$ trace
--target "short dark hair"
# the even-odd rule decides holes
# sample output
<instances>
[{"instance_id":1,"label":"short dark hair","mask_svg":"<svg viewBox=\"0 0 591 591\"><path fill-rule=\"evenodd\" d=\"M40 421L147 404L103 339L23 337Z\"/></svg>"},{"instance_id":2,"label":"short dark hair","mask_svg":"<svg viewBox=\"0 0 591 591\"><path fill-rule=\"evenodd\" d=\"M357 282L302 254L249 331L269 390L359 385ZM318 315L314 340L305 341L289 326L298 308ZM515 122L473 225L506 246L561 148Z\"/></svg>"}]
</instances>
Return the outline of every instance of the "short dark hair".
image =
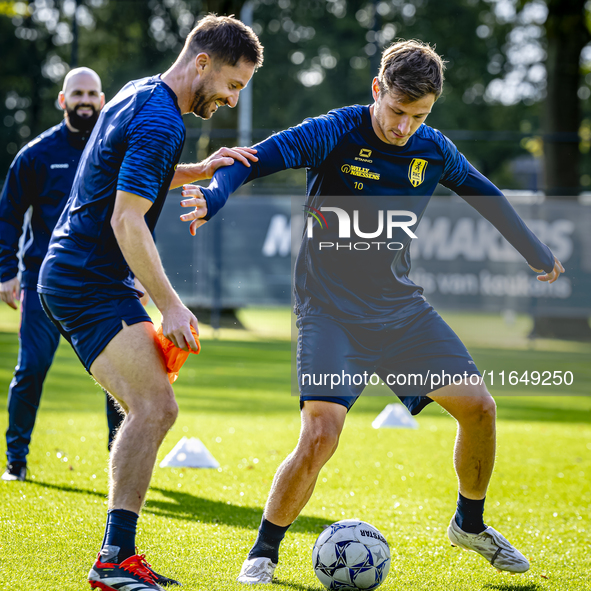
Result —
<instances>
[{"instance_id":1,"label":"short dark hair","mask_svg":"<svg viewBox=\"0 0 591 591\"><path fill-rule=\"evenodd\" d=\"M380 90L394 93L406 102L413 102L431 93L435 95L436 99L441 95L443 86L445 63L441 56L435 52L434 47L416 40L401 40L394 43L383 51L378 78Z\"/></svg>"},{"instance_id":2,"label":"short dark hair","mask_svg":"<svg viewBox=\"0 0 591 591\"><path fill-rule=\"evenodd\" d=\"M263 48L257 36L252 29L232 16L218 16L214 14L210 14L200 20L197 25L186 38L185 45L181 54L183 58L188 59L197 55L201 52L205 52L227 65L234 66L242 59L255 65L255 69L261 66L263 62Z\"/></svg>"}]
</instances>

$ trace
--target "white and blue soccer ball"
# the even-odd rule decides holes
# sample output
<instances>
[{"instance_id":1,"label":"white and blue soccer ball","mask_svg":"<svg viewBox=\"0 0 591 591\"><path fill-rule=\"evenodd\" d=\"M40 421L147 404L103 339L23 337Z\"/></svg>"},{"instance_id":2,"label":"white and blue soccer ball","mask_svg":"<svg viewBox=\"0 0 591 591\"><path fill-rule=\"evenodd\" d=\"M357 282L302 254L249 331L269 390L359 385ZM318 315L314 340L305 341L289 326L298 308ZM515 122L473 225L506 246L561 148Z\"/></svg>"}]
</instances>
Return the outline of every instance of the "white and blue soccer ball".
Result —
<instances>
[{"instance_id":1,"label":"white and blue soccer ball","mask_svg":"<svg viewBox=\"0 0 591 591\"><path fill-rule=\"evenodd\" d=\"M377 529L366 522L355 519L340 520L326 528L320 535L315 543L312 554L314 571L321 582L328 590L350 591L375 589L384 582L389 570L391 559L389 547L387 541Z\"/></svg>"}]
</instances>

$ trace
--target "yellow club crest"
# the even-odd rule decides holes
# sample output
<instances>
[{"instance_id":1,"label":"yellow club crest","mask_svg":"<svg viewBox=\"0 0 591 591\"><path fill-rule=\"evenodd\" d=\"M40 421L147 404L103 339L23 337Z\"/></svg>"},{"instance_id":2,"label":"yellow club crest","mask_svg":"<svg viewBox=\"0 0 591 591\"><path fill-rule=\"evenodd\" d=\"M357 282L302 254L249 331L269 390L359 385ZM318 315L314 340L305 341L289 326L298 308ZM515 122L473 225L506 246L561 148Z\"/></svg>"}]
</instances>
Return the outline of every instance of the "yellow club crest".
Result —
<instances>
[{"instance_id":1,"label":"yellow club crest","mask_svg":"<svg viewBox=\"0 0 591 591\"><path fill-rule=\"evenodd\" d=\"M425 172L428 163L426 160L415 158L411 162L409 168L408 177L413 187L419 186L424 180Z\"/></svg>"}]
</instances>

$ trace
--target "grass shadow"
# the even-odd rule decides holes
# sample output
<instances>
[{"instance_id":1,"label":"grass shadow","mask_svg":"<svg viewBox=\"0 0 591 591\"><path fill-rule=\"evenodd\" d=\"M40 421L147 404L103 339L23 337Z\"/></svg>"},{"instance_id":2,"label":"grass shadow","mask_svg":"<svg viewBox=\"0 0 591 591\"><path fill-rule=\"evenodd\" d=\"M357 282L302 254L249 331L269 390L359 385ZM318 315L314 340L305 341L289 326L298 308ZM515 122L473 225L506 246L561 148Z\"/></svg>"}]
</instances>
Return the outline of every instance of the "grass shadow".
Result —
<instances>
[{"instance_id":1,"label":"grass shadow","mask_svg":"<svg viewBox=\"0 0 591 591\"><path fill-rule=\"evenodd\" d=\"M483 585L482 589L493 591L540 591L544 588L538 583L527 582L522 584L516 583L510 583L488 584Z\"/></svg>"},{"instance_id":2,"label":"grass shadow","mask_svg":"<svg viewBox=\"0 0 591 591\"><path fill-rule=\"evenodd\" d=\"M262 514L262 507L251 507L239 506L220 501L215 501L193 495L189 493L159 488L151 487L151 491L159 493L167 498L166 500L148 499L143 511L158 516L204 523L214 523L257 530L259 526ZM298 533L310 533L317 534L321 533L327 524L326 519L309 516L300 516L291 527L290 531Z\"/></svg>"},{"instance_id":3,"label":"grass shadow","mask_svg":"<svg viewBox=\"0 0 591 591\"><path fill-rule=\"evenodd\" d=\"M274 578L273 581L274 584L279 585L293 589L297 591L326 591L326 588L320 584L316 586L308 585L299 583L295 583L286 581L280 579Z\"/></svg>"},{"instance_id":4,"label":"grass shadow","mask_svg":"<svg viewBox=\"0 0 591 591\"><path fill-rule=\"evenodd\" d=\"M158 516L207 523L215 523L257 530L262 514L262 508L239 506L195 496L187 493L160 488L151 487L150 491L157 492L171 499L167 501L148 499L142 511ZM26 483L53 490L69 493L83 494L107 499L107 492L79 488L69 485L62 485L27 479ZM325 519L306 516L300 516L291 527L291 531L298 533L320 533L327 524Z\"/></svg>"},{"instance_id":5,"label":"grass shadow","mask_svg":"<svg viewBox=\"0 0 591 591\"><path fill-rule=\"evenodd\" d=\"M76 493L81 494L86 494L92 496L96 496L105 499L107 498L107 493L99 491L84 489L77 488L69 485L60 485L48 483L42 481L34 480L26 480L26 484L31 484L53 490L58 490L64 492Z\"/></svg>"}]
</instances>

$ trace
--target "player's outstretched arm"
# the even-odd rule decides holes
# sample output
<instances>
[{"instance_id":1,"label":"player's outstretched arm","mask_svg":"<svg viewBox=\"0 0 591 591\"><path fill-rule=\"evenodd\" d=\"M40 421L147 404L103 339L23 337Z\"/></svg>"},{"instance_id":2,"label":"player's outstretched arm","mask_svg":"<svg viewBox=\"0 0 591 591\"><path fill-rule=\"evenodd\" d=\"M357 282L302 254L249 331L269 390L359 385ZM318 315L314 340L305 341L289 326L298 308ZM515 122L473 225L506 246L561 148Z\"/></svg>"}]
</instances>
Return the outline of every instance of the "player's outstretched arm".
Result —
<instances>
[{"instance_id":1,"label":"player's outstretched arm","mask_svg":"<svg viewBox=\"0 0 591 591\"><path fill-rule=\"evenodd\" d=\"M181 221L190 222L190 233L195 236L196 229L205 223L223 207L230 195L243 184L257 178L262 177L287 168L273 136L255 146L257 152L258 160L248 167L241 162L237 161L230 166L221 168L215 172L209 187L204 188L193 185L184 185L182 195L185 199L180 203L184 207L195 207L193 211L180 216Z\"/></svg>"},{"instance_id":2,"label":"player's outstretched arm","mask_svg":"<svg viewBox=\"0 0 591 591\"><path fill-rule=\"evenodd\" d=\"M472 165L468 164L467 174L462 183L455 185L445 185L451 188L490 222L496 227L503 236L526 260L530 267L540 273L545 272L549 277L543 281L555 280L563 270L561 265L555 258L548 246L541 242L527 226L504 195L494 184L475 169Z\"/></svg>"},{"instance_id":3,"label":"player's outstretched arm","mask_svg":"<svg viewBox=\"0 0 591 591\"><path fill-rule=\"evenodd\" d=\"M362 121L363 107L355 106L332 111L326 115L306 120L301 124L274 135L253 147L257 150L258 161L249 168L237 161L233 165L217 170L209 186L195 191L193 197L198 200L194 204L190 198L181 203L185 207L196 206L195 211L181 216L181 220L191 222L190 229L193 236L198 225L193 223L196 220L203 220L200 224L204 223L219 211L225 204L229 196L244 183L290 168L317 167L323 162L338 143L341 137ZM205 206L200 200L205 199Z\"/></svg>"},{"instance_id":4,"label":"player's outstretched arm","mask_svg":"<svg viewBox=\"0 0 591 591\"><path fill-rule=\"evenodd\" d=\"M153 239L144 217L152 205L150 200L128 192L118 190L111 222L115 237L126 261L134 274L144 287L162 314L162 322L163 334L176 346L186 351L190 348L197 351L197 345L190 329L192 325L198 333L198 325L196 317L186 308L172 287L165 273Z\"/></svg>"},{"instance_id":5,"label":"player's outstretched arm","mask_svg":"<svg viewBox=\"0 0 591 591\"><path fill-rule=\"evenodd\" d=\"M256 149L247 147L223 148L218 150L200 163L190 164L179 164L176 168L175 173L171 182L170 189L173 189L183 185L198 181L210 179L218 168L232 165L236 160L247 167L251 167L250 162L257 162Z\"/></svg>"}]
</instances>

